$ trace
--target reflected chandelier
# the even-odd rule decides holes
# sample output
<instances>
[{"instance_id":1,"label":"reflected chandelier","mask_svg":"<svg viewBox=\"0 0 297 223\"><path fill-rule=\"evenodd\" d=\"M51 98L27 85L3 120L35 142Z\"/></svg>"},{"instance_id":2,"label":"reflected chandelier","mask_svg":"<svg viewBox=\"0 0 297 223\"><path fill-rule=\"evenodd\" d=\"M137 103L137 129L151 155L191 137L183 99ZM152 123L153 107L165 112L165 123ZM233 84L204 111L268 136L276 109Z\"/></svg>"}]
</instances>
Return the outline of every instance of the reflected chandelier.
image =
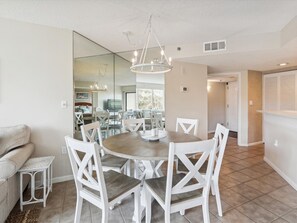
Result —
<instances>
[{"instance_id":1,"label":"reflected chandelier","mask_svg":"<svg viewBox=\"0 0 297 223\"><path fill-rule=\"evenodd\" d=\"M107 64L104 64L104 70L102 73L100 68L99 66L98 73L98 82L94 82L94 84L90 85L90 89L92 92L103 91L107 91L107 85L99 84L100 80L100 75L104 76L106 73L107 68Z\"/></svg>"},{"instance_id":2,"label":"reflected chandelier","mask_svg":"<svg viewBox=\"0 0 297 223\"><path fill-rule=\"evenodd\" d=\"M160 44L160 43L153 29L152 28L151 19L152 21L152 15L151 15L148 23L147 30L148 36L147 36L145 44L141 52L140 58L138 60L138 52L136 49L134 52L134 58L132 58L132 65L130 68L131 71L136 73L153 74L165 73L171 71L173 67L171 64L172 59L171 58L171 57L167 58L167 57L164 50ZM155 58L151 61L147 61L146 57L149 44L151 36L153 36L153 37L157 43L160 49L160 58Z\"/></svg>"}]
</instances>

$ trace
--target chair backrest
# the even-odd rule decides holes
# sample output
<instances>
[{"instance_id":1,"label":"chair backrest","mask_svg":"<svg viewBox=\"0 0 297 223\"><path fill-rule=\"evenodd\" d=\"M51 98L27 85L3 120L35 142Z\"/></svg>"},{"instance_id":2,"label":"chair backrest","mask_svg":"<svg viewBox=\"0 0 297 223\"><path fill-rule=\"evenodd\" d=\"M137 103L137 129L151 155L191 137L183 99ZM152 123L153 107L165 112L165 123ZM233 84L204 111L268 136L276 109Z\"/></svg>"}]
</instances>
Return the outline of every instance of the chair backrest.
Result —
<instances>
[{"instance_id":1,"label":"chair backrest","mask_svg":"<svg viewBox=\"0 0 297 223\"><path fill-rule=\"evenodd\" d=\"M197 136L198 124L198 119L191 119L181 118L177 118L176 123L176 132L180 131L179 130L179 127L181 127L182 131L186 134L190 134L190 133L193 129L193 135Z\"/></svg>"},{"instance_id":2,"label":"chair backrest","mask_svg":"<svg viewBox=\"0 0 297 223\"><path fill-rule=\"evenodd\" d=\"M79 125L84 124L83 115L83 113L81 112L75 112L76 124Z\"/></svg>"},{"instance_id":3,"label":"chair backrest","mask_svg":"<svg viewBox=\"0 0 297 223\"><path fill-rule=\"evenodd\" d=\"M123 125L125 128L126 129L131 132L135 132L139 130L142 125L143 132L144 130L145 132L145 119L143 118L139 119L127 119L123 120Z\"/></svg>"},{"instance_id":4,"label":"chair backrest","mask_svg":"<svg viewBox=\"0 0 297 223\"><path fill-rule=\"evenodd\" d=\"M164 128L163 122L162 120L163 116L161 112L157 112L159 113L155 113L152 115L151 122L152 128L157 128L161 130L165 129Z\"/></svg>"},{"instance_id":5,"label":"chair backrest","mask_svg":"<svg viewBox=\"0 0 297 223\"><path fill-rule=\"evenodd\" d=\"M100 123L97 121L86 125L82 125L80 128L81 128L82 137L84 142L96 142L99 144L99 148L102 156L104 156L104 153L102 141L102 136L100 127Z\"/></svg>"},{"instance_id":6,"label":"chair backrest","mask_svg":"<svg viewBox=\"0 0 297 223\"><path fill-rule=\"evenodd\" d=\"M106 188L100 157L98 150L98 144L94 142L93 143L83 142L72 138L66 135L65 139L67 147L71 165L74 176L77 192L77 196L81 196L80 195L82 191L86 192L89 196L87 197L98 197L92 190L98 191L100 193L100 197L103 204L101 205L108 205L108 202ZM93 161L93 171L89 172L88 168L91 161ZM94 178L93 174L97 175Z\"/></svg>"},{"instance_id":7,"label":"chair backrest","mask_svg":"<svg viewBox=\"0 0 297 223\"><path fill-rule=\"evenodd\" d=\"M109 127L109 118L110 116L108 111L96 111L94 117L95 115L95 121L99 121L100 125L101 130L102 129L107 129L108 131Z\"/></svg>"},{"instance_id":8,"label":"chair backrest","mask_svg":"<svg viewBox=\"0 0 297 223\"><path fill-rule=\"evenodd\" d=\"M218 123L216 127L216 129L214 137L217 141L216 155L216 159L214 171L214 177L217 178L219 177L220 170L222 163L225 150L228 138L229 131L230 130Z\"/></svg>"},{"instance_id":9,"label":"chair backrest","mask_svg":"<svg viewBox=\"0 0 297 223\"><path fill-rule=\"evenodd\" d=\"M171 205L171 194L180 194L202 189L202 193L203 197L208 198L210 186L210 182L213 170L214 162L215 159L216 139L212 139L208 140L192 142L175 143L171 142L169 146L168 166L167 173L166 191L165 200L165 205ZM178 182L173 182L173 169L174 162L177 157L181 163L182 162L188 170L187 174L180 174L181 178ZM196 153L201 153L201 155L194 165L189 159L189 155ZM208 159L208 164L205 176L204 176L198 171L201 167Z\"/></svg>"}]
</instances>

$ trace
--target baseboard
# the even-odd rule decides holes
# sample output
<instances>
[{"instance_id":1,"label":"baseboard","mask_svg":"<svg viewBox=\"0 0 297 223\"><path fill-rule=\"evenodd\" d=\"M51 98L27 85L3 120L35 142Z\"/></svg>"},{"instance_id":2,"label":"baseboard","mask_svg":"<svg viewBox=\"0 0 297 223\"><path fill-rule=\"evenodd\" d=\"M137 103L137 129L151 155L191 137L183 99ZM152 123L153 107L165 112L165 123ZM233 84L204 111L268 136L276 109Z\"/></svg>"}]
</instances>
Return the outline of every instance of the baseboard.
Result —
<instances>
[{"instance_id":1,"label":"baseboard","mask_svg":"<svg viewBox=\"0 0 297 223\"><path fill-rule=\"evenodd\" d=\"M248 146L252 146L261 144L265 144L264 143L263 141L258 141L260 142L249 143Z\"/></svg>"},{"instance_id":2,"label":"baseboard","mask_svg":"<svg viewBox=\"0 0 297 223\"><path fill-rule=\"evenodd\" d=\"M263 141L259 141L259 142L250 143L246 144L245 143L243 144L240 143L237 145L245 147L257 145L265 143Z\"/></svg>"},{"instance_id":3,"label":"baseboard","mask_svg":"<svg viewBox=\"0 0 297 223\"><path fill-rule=\"evenodd\" d=\"M297 191L297 184L294 182L284 173L274 164L266 157L264 155L264 161L270 166L289 184Z\"/></svg>"},{"instance_id":4,"label":"baseboard","mask_svg":"<svg viewBox=\"0 0 297 223\"><path fill-rule=\"evenodd\" d=\"M57 183L66 181L73 180L74 179L73 175L65 175L67 176L56 177L52 179L53 183Z\"/></svg>"}]
</instances>

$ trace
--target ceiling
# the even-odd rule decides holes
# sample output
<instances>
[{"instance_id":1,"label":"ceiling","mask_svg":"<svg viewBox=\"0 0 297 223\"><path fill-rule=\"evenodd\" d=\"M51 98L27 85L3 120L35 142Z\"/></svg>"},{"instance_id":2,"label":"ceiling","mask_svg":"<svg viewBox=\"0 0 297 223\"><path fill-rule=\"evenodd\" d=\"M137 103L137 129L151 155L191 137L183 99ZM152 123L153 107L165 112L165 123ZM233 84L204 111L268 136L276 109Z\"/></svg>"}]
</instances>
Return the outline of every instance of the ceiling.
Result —
<instances>
[{"instance_id":1,"label":"ceiling","mask_svg":"<svg viewBox=\"0 0 297 223\"><path fill-rule=\"evenodd\" d=\"M239 1L231 0L202 0L190 1L173 0L169 1L161 0L100 0L88 1L78 0L74 1L66 0L55 1L51 0L46 1L26 0L1 0L0 5L0 17L74 30L114 52L130 51L136 48L141 48L145 37L144 35L149 16L153 15L152 25L161 43L166 49L166 54L176 60L209 65L209 73L222 73L235 72L248 69L261 71L277 69L279 63L289 62L289 66L297 66L297 1L291 0L243 0ZM203 42L223 39L227 40L227 50L219 53L204 53L202 49ZM129 32L129 41L123 33ZM178 46L182 50L177 50Z\"/></svg>"}]
</instances>

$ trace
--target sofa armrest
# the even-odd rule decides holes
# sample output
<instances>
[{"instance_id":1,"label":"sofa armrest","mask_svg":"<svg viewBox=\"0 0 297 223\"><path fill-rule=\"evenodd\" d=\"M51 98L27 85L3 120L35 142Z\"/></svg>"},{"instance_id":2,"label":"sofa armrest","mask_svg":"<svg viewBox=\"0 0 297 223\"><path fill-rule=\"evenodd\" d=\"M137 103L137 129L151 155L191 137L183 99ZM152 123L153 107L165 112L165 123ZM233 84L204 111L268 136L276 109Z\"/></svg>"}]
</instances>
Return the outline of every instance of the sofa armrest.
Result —
<instances>
[{"instance_id":1,"label":"sofa armrest","mask_svg":"<svg viewBox=\"0 0 297 223\"><path fill-rule=\"evenodd\" d=\"M5 156L1 157L0 162L0 179L6 179L14 175L23 165L30 157L34 150L34 144L30 143L15 149L7 153Z\"/></svg>"}]
</instances>

